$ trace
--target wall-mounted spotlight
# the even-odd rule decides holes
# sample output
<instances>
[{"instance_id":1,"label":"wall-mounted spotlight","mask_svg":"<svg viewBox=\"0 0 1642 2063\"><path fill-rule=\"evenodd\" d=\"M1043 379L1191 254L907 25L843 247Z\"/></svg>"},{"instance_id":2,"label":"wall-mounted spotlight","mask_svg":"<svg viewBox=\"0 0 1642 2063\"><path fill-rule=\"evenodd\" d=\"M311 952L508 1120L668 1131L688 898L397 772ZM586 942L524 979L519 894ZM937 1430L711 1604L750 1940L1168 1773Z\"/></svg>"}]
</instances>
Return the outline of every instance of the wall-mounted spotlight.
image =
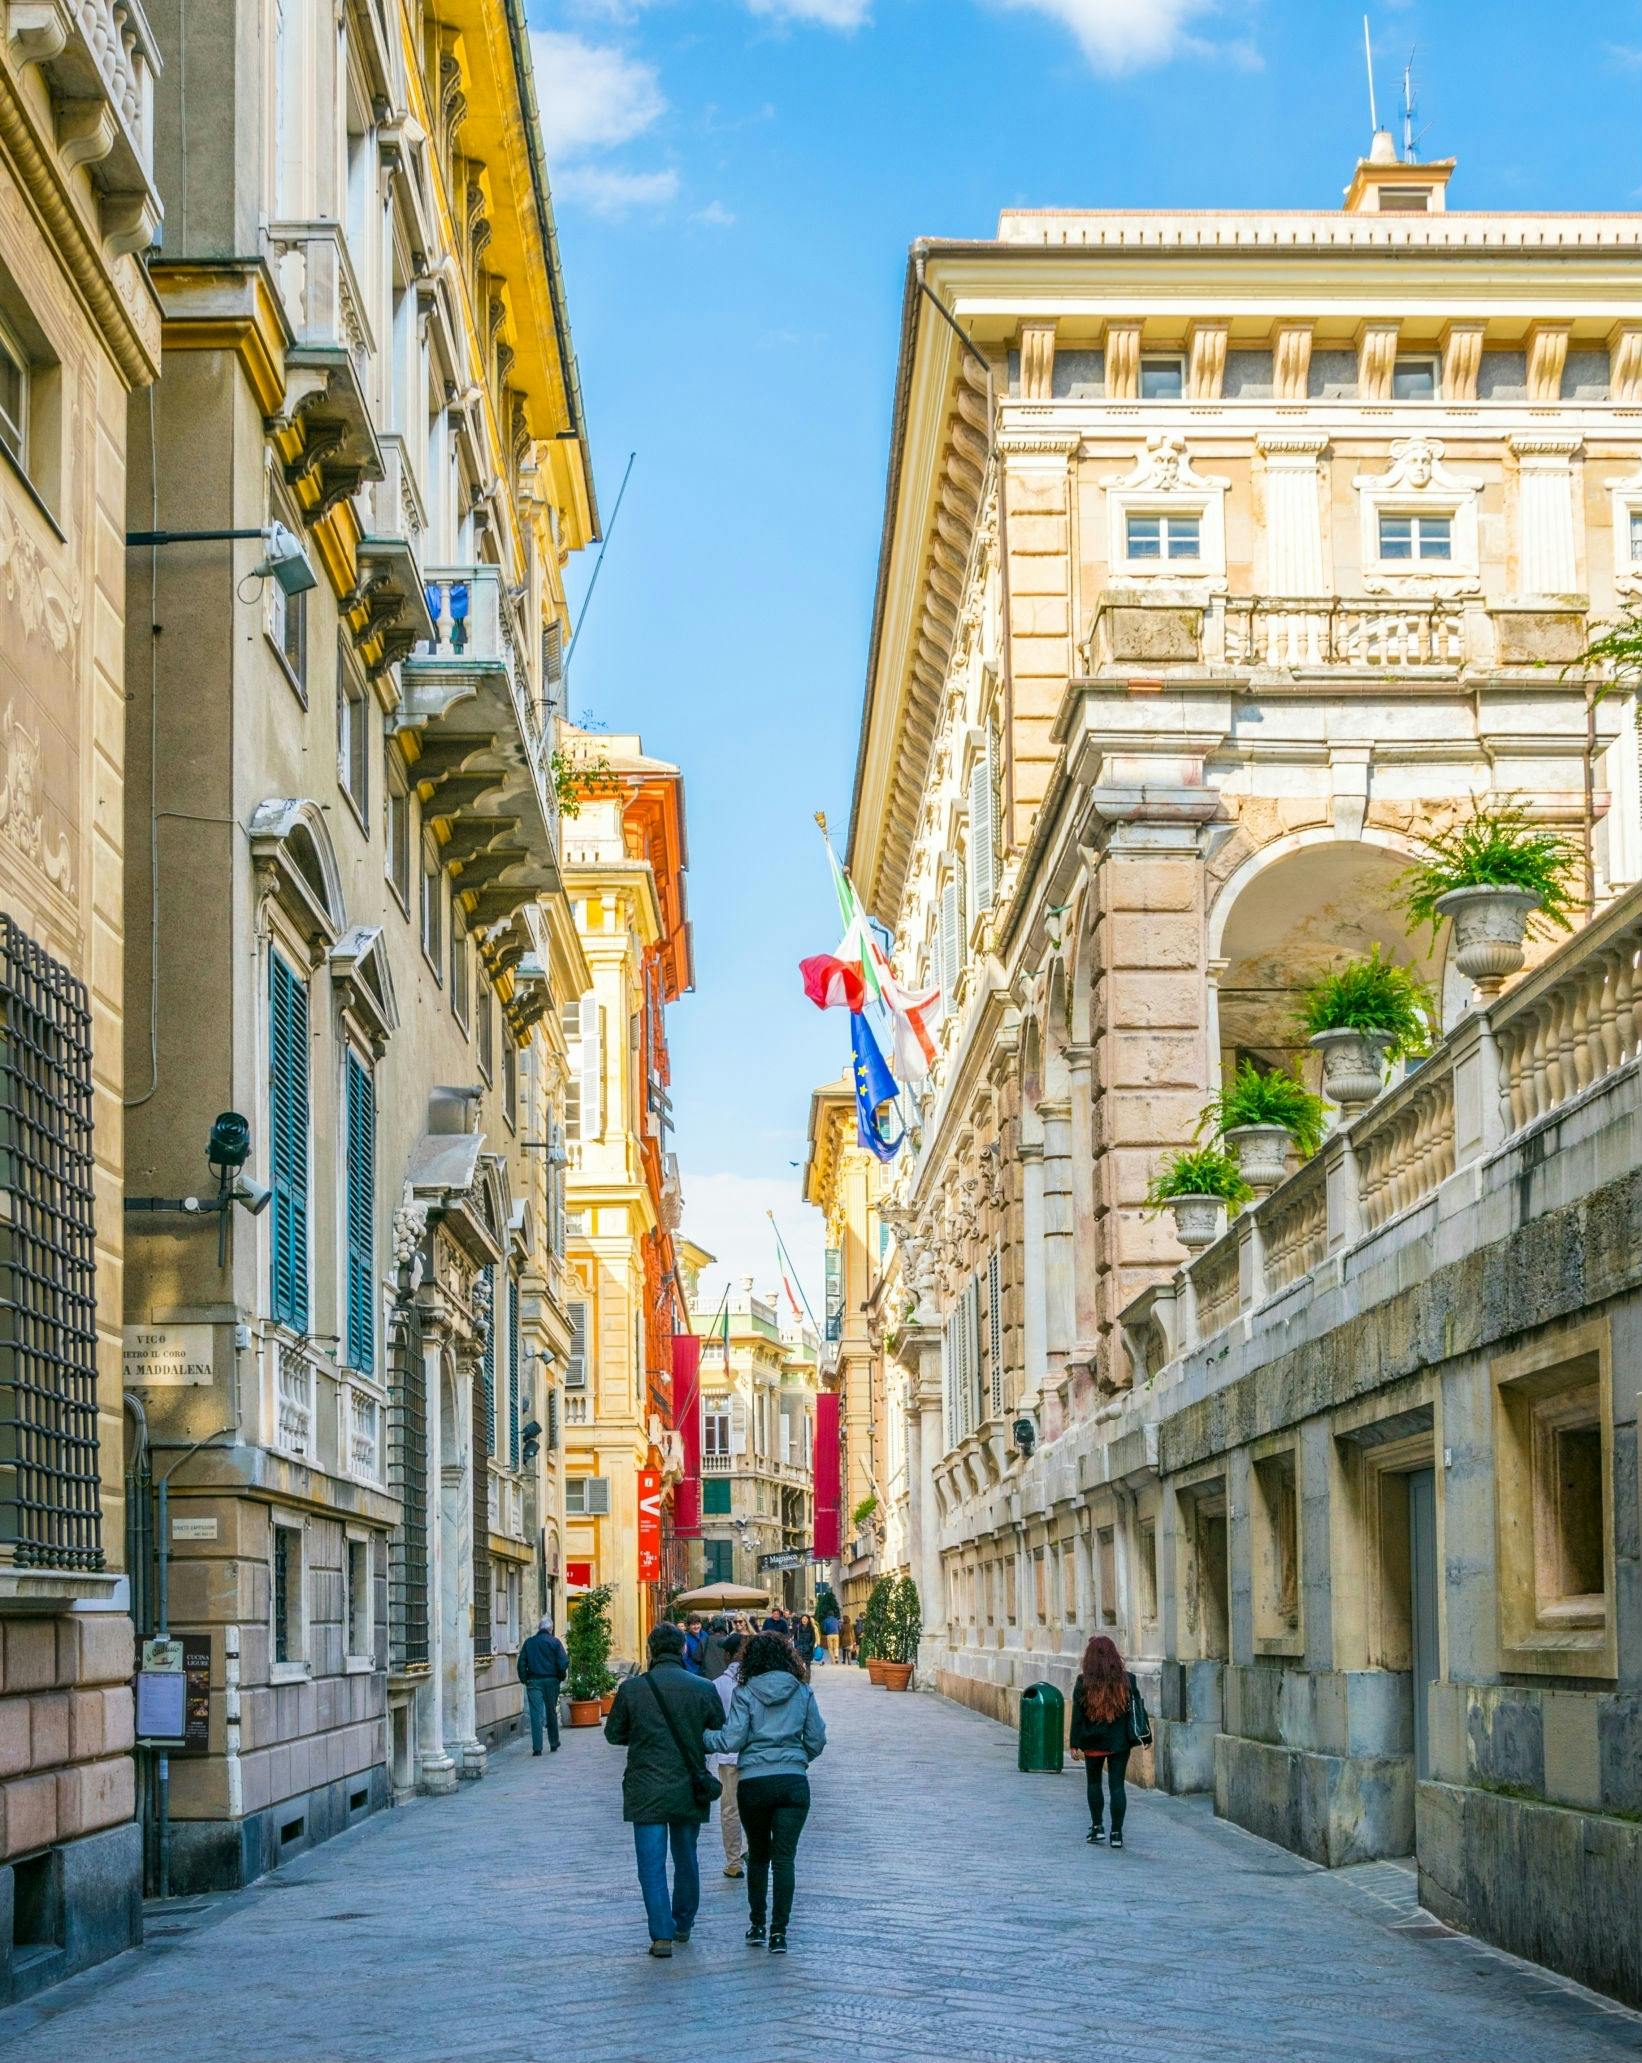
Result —
<instances>
[{"instance_id":1,"label":"wall-mounted spotlight","mask_svg":"<svg viewBox=\"0 0 1642 2063\"><path fill-rule=\"evenodd\" d=\"M184 543L261 540L266 545L263 557L248 578L273 578L286 596L294 596L317 587L317 576L300 539L286 526L276 521L258 528L128 531L126 541L128 548L148 548Z\"/></svg>"}]
</instances>

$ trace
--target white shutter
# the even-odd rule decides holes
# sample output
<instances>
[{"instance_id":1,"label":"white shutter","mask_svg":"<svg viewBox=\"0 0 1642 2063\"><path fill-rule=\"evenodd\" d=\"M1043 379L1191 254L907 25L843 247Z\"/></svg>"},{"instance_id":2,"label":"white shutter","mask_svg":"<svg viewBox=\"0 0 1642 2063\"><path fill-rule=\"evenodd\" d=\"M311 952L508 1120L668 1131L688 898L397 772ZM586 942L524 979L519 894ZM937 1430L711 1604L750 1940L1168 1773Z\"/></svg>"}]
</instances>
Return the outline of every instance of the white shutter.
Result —
<instances>
[{"instance_id":1,"label":"white shutter","mask_svg":"<svg viewBox=\"0 0 1642 2063\"><path fill-rule=\"evenodd\" d=\"M580 1104L580 1137L584 1140L597 1140L603 1135L603 1012L595 998L590 996L583 999L581 1015Z\"/></svg>"},{"instance_id":2,"label":"white shutter","mask_svg":"<svg viewBox=\"0 0 1642 2063\"><path fill-rule=\"evenodd\" d=\"M990 909L994 900L996 864L996 830L994 812L994 792L991 767L990 734L988 729L988 748L977 760L970 775L968 845L970 901L973 910L977 915Z\"/></svg>"},{"instance_id":3,"label":"white shutter","mask_svg":"<svg viewBox=\"0 0 1642 2063\"><path fill-rule=\"evenodd\" d=\"M790 1416L783 1410L780 1415L779 1459L784 1466L791 1461L791 1440L792 1426Z\"/></svg>"},{"instance_id":4,"label":"white shutter","mask_svg":"<svg viewBox=\"0 0 1642 2063\"><path fill-rule=\"evenodd\" d=\"M589 1304L584 1301L573 1301L568 1306L571 1325L571 1342L565 1377L565 1388L570 1389L583 1389L587 1388Z\"/></svg>"},{"instance_id":5,"label":"white shutter","mask_svg":"<svg viewBox=\"0 0 1642 2063\"><path fill-rule=\"evenodd\" d=\"M1004 1407L1002 1299L1002 1260L1001 1247L995 1247L988 1259L988 1333L990 1412L993 1417L1001 1417Z\"/></svg>"},{"instance_id":6,"label":"white shutter","mask_svg":"<svg viewBox=\"0 0 1642 2063\"><path fill-rule=\"evenodd\" d=\"M945 1008L950 1011L961 964L959 874L953 863L948 869L940 890L938 952L939 978Z\"/></svg>"},{"instance_id":7,"label":"white shutter","mask_svg":"<svg viewBox=\"0 0 1642 2063\"><path fill-rule=\"evenodd\" d=\"M729 1431L729 1453L733 1456L745 1454L747 1446L747 1412L745 1399L739 1394L733 1394L730 1398Z\"/></svg>"},{"instance_id":8,"label":"white shutter","mask_svg":"<svg viewBox=\"0 0 1642 2063\"><path fill-rule=\"evenodd\" d=\"M946 1442L948 1452L959 1443L957 1406L955 1313L948 1317L942 1332L941 1343L942 1371Z\"/></svg>"}]
</instances>

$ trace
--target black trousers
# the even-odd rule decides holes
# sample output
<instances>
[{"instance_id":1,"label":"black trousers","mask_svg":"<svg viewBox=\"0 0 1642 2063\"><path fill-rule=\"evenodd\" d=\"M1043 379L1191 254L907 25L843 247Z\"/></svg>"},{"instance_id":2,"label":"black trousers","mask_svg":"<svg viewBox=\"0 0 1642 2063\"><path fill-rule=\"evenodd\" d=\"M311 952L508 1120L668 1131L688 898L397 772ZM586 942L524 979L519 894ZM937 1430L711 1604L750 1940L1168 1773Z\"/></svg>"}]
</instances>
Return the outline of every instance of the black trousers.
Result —
<instances>
[{"instance_id":1,"label":"black trousers","mask_svg":"<svg viewBox=\"0 0 1642 2063\"><path fill-rule=\"evenodd\" d=\"M774 1886L770 1926L780 1932L788 1926L795 1889L795 1858L800 1836L810 1808L810 1788L806 1776L782 1775L760 1778L740 1777L737 1788L738 1806L747 1842L749 1911L753 1922L764 1923L768 1882L773 1868Z\"/></svg>"},{"instance_id":2,"label":"black trousers","mask_svg":"<svg viewBox=\"0 0 1642 2063\"><path fill-rule=\"evenodd\" d=\"M1121 1833L1126 1815L1126 1775L1130 1751L1126 1749L1109 1755L1090 1753L1085 1756L1087 1796L1092 1826L1098 1830L1103 1822L1102 1769L1106 1771L1106 1781L1110 1792L1112 1833Z\"/></svg>"}]
</instances>

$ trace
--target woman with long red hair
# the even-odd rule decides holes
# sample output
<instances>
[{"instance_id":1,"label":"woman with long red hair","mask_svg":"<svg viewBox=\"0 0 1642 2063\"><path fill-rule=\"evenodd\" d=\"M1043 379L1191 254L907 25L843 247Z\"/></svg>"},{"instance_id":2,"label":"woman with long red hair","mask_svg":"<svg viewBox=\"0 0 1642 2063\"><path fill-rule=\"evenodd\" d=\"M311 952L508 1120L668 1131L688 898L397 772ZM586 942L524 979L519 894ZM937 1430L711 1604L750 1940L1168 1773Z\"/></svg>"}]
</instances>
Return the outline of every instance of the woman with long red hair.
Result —
<instances>
[{"instance_id":1,"label":"woman with long red hair","mask_svg":"<svg viewBox=\"0 0 1642 2063\"><path fill-rule=\"evenodd\" d=\"M1128 1672L1116 1644L1104 1634L1088 1640L1073 1693L1069 1744L1073 1754L1084 1757L1091 1826L1087 1842L1098 1846L1104 1838L1103 1769L1111 1804L1111 1848L1122 1849L1126 1808L1126 1771L1132 1747L1150 1742L1150 1725L1134 1675Z\"/></svg>"}]
</instances>

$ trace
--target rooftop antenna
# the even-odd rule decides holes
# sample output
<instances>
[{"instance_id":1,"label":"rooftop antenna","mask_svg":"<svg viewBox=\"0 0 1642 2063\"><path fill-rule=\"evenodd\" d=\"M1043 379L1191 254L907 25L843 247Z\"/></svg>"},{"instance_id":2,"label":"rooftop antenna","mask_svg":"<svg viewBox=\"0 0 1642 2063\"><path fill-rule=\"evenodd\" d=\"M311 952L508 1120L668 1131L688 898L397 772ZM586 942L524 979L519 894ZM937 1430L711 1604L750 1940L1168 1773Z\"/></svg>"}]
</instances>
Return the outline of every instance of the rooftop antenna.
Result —
<instances>
[{"instance_id":1,"label":"rooftop antenna","mask_svg":"<svg viewBox=\"0 0 1642 2063\"><path fill-rule=\"evenodd\" d=\"M1403 113L1403 162L1413 163L1415 159L1414 121L1416 109L1413 82L1413 65L1415 52L1411 51L1403 73L1402 109Z\"/></svg>"},{"instance_id":2,"label":"rooftop antenna","mask_svg":"<svg viewBox=\"0 0 1642 2063\"><path fill-rule=\"evenodd\" d=\"M1371 135L1378 132L1377 108L1375 94L1369 19L1366 12L1363 17L1363 32L1371 124Z\"/></svg>"}]
</instances>

